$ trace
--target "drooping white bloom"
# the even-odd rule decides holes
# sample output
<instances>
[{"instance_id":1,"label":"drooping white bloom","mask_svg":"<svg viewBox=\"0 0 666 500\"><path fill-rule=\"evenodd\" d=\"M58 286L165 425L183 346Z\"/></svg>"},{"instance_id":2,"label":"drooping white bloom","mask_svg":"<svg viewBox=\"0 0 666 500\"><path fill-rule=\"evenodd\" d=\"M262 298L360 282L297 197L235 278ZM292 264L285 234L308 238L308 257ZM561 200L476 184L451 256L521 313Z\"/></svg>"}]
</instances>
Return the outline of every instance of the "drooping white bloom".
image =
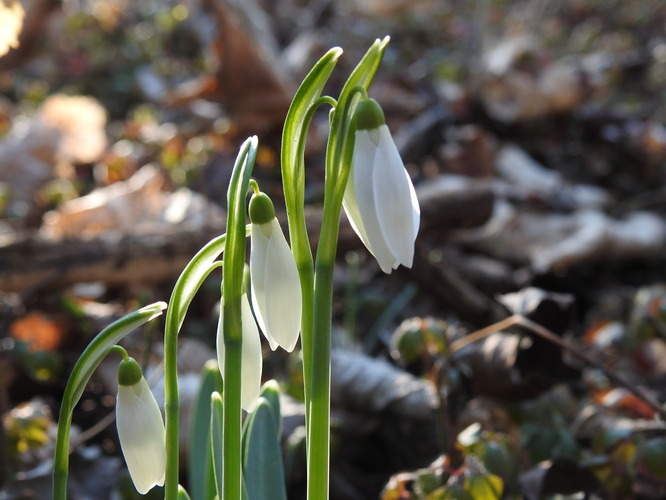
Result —
<instances>
[{"instance_id":1,"label":"drooping white bloom","mask_svg":"<svg viewBox=\"0 0 666 500\"><path fill-rule=\"evenodd\" d=\"M137 491L141 494L145 494L156 485L163 486L166 467L165 428L158 404L141 372L140 367L134 359L129 358L121 362L118 373L119 381L116 409L116 423L121 447L131 477Z\"/></svg>"},{"instance_id":2,"label":"drooping white bloom","mask_svg":"<svg viewBox=\"0 0 666 500\"><path fill-rule=\"evenodd\" d=\"M241 407L247 411L252 411L260 393L260 389L262 373L262 354L258 328L250 307L247 295L243 293L241 300L242 341L241 354ZM222 306L220 312L217 335L217 357L220 371L224 376L224 354L225 350L223 338L223 325Z\"/></svg>"},{"instance_id":3,"label":"drooping white bloom","mask_svg":"<svg viewBox=\"0 0 666 500\"><path fill-rule=\"evenodd\" d=\"M275 350L278 345L289 352L293 350L298 340L300 329L302 309L302 297L299 276L293 255L275 215L272 203L266 195L262 193L253 197L250 203L251 235L250 268L252 304L259 326L269 342L271 349Z\"/></svg>"},{"instance_id":4,"label":"drooping white bloom","mask_svg":"<svg viewBox=\"0 0 666 500\"><path fill-rule=\"evenodd\" d=\"M375 100L369 99L360 102L355 115L356 129L355 143L351 170L343 201L343 206L353 228L367 248L377 260L382 270L387 274L400 265L411 268L414 256L414 243L418 232L420 220L420 209L413 185L384 119L383 112Z\"/></svg>"}]
</instances>

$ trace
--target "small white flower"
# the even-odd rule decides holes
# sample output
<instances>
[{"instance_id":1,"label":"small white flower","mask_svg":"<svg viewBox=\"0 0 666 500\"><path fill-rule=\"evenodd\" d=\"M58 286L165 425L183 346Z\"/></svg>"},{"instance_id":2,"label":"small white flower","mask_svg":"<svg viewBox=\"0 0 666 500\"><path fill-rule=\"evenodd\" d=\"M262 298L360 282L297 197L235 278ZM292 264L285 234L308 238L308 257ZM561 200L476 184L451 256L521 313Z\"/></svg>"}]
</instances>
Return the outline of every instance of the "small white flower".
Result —
<instances>
[{"instance_id":1,"label":"small white flower","mask_svg":"<svg viewBox=\"0 0 666 500\"><path fill-rule=\"evenodd\" d=\"M241 352L242 359L241 364L241 407L247 411L252 411L260 393L260 389L262 373L262 357L261 346L258 329L248 301L247 295L244 293L241 298L242 343ZM218 364L221 374L224 375L224 356L225 350L223 338L223 318L221 305L217 335L217 354Z\"/></svg>"},{"instance_id":2,"label":"small white flower","mask_svg":"<svg viewBox=\"0 0 666 500\"><path fill-rule=\"evenodd\" d=\"M374 100L367 99L359 103L355 117L357 129L351 170L343 201L343 206L353 228L369 251L375 256L383 272L389 273L400 265L411 268L414 256L414 243L418 232L420 220L420 209L413 185L386 124L382 110Z\"/></svg>"},{"instance_id":3,"label":"small white flower","mask_svg":"<svg viewBox=\"0 0 666 500\"><path fill-rule=\"evenodd\" d=\"M280 226L274 214L272 203L266 195L262 193L253 197L250 203L251 235L250 268L252 304L257 321L273 351L279 346L289 352L293 350L298 340L300 329L302 309L302 300L300 280L295 260Z\"/></svg>"},{"instance_id":4,"label":"small white flower","mask_svg":"<svg viewBox=\"0 0 666 500\"><path fill-rule=\"evenodd\" d=\"M121 362L119 369L119 382L116 409L116 423L121 447L131 477L136 489L140 494L145 494L156 485L162 486L164 483L166 466L165 429L160 410L158 404L141 372L139 365L131 357Z\"/></svg>"}]
</instances>

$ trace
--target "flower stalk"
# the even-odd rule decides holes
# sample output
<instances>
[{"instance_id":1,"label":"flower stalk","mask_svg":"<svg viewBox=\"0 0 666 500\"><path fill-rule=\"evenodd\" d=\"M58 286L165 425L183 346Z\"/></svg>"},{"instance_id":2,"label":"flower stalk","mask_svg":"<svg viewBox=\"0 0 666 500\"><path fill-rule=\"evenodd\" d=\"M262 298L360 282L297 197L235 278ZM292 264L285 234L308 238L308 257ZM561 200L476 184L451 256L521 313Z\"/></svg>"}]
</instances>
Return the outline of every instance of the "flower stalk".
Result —
<instances>
[{"instance_id":1,"label":"flower stalk","mask_svg":"<svg viewBox=\"0 0 666 500\"><path fill-rule=\"evenodd\" d=\"M389 38L374 43L349 77L337 101L327 97L321 97L321 92L340 54L340 49L332 49L315 65L297 92L288 114L283 135L282 167L284 191L291 238L303 290L302 344L305 399L306 403L308 500L327 500L329 490L330 434L330 366L333 272L337 248L339 221L344 193L351 168L351 162L354 146L354 131L353 116L360 97L365 95L380 62ZM306 132L316 108L324 103L334 105L330 118L331 126L326 156L326 171L323 219L315 262L313 263L303 217L304 175L304 157Z\"/></svg>"},{"instance_id":2,"label":"flower stalk","mask_svg":"<svg viewBox=\"0 0 666 500\"><path fill-rule=\"evenodd\" d=\"M54 459L53 482L53 500L66 500L68 475L70 434L73 411L93 373L102 361L112 350L117 343L134 330L143 324L161 315L166 307L165 302L158 302L144 307L117 320L101 331L91 342L78 359L73 368L62 398L58 422Z\"/></svg>"},{"instance_id":3,"label":"flower stalk","mask_svg":"<svg viewBox=\"0 0 666 500\"><path fill-rule=\"evenodd\" d=\"M223 420L224 424L222 441L224 446L223 479L222 491L219 496L223 500L240 500L242 493L242 462L241 429L242 421L241 402L243 325L242 304L246 246L246 199L257 150L257 137L250 137L243 145L235 164L227 196L228 215L227 220L227 241L224 256L222 291L223 300L222 311L223 342L225 351L224 362Z\"/></svg>"}]
</instances>

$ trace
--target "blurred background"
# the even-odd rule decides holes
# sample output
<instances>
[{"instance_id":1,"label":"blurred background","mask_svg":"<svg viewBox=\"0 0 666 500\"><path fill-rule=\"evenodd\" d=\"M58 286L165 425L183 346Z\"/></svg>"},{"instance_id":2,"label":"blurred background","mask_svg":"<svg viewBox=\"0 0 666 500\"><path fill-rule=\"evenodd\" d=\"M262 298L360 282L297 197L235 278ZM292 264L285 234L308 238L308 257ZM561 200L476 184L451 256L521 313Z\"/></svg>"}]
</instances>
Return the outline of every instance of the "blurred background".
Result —
<instances>
[{"instance_id":1,"label":"blurred background","mask_svg":"<svg viewBox=\"0 0 666 500\"><path fill-rule=\"evenodd\" d=\"M325 91L335 97L354 66L376 38L392 37L369 94L381 103L420 200L422 220L413 267L384 275L343 218L335 279L331 498L335 500L605 498L666 498L666 267L666 5L660 0L471 1L421 0L142 0L0 0L0 499L50 499L52 456L60 397L74 362L93 336L112 321L144 304L168 299L179 272L202 245L224 231L227 186L238 147L248 135L258 135L260 147L254 176L273 200L284 223L279 161L282 123L296 88L315 62L332 46L345 49ZM98 369L74 414L71 499L137 499L118 448L114 420L117 359L109 359ZM298 353L271 352L264 344L265 378L277 378L283 390L284 454L290 500L305 498L302 384ZM183 457L187 456L187 413L198 389L199 370L214 354L219 278L204 282L182 330ZM328 115L323 109L314 119L306 153L306 218L316 247L321 210ZM162 325L159 319L126 339L124 346L147 367L159 401ZM187 485L188 471L184 464L180 481Z\"/></svg>"}]
</instances>

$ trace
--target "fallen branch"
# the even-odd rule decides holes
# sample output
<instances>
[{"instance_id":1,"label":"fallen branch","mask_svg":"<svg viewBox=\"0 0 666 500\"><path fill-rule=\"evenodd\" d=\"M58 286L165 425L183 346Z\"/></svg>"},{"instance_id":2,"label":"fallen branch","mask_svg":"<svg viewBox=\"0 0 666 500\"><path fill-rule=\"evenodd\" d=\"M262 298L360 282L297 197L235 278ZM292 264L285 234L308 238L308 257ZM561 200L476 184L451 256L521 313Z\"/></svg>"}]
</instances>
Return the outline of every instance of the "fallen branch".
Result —
<instances>
[{"instance_id":1,"label":"fallen branch","mask_svg":"<svg viewBox=\"0 0 666 500\"><path fill-rule=\"evenodd\" d=\"M175 224L164 231L131 233L109 232L97 238L83 239L51 239L32 234L4 244L0 241L0 291L19 292L25 296L45 288L59 287L79 282L101 282L112 285L153 284L176 278L191 258L202 246L225 230L222 224L209 223L202 226ZM490 217L493 195L489 189L475 189L451 194L431 190L418 192L422 209L422 232L436 227L440 236L455 230L482 224ZM340 232L340 253L360 247L361 242L343 216ZM321 218L321 207L311 207L306 210L308 228L313 246L317 244Z\"/></svg>"}]
</instances>

